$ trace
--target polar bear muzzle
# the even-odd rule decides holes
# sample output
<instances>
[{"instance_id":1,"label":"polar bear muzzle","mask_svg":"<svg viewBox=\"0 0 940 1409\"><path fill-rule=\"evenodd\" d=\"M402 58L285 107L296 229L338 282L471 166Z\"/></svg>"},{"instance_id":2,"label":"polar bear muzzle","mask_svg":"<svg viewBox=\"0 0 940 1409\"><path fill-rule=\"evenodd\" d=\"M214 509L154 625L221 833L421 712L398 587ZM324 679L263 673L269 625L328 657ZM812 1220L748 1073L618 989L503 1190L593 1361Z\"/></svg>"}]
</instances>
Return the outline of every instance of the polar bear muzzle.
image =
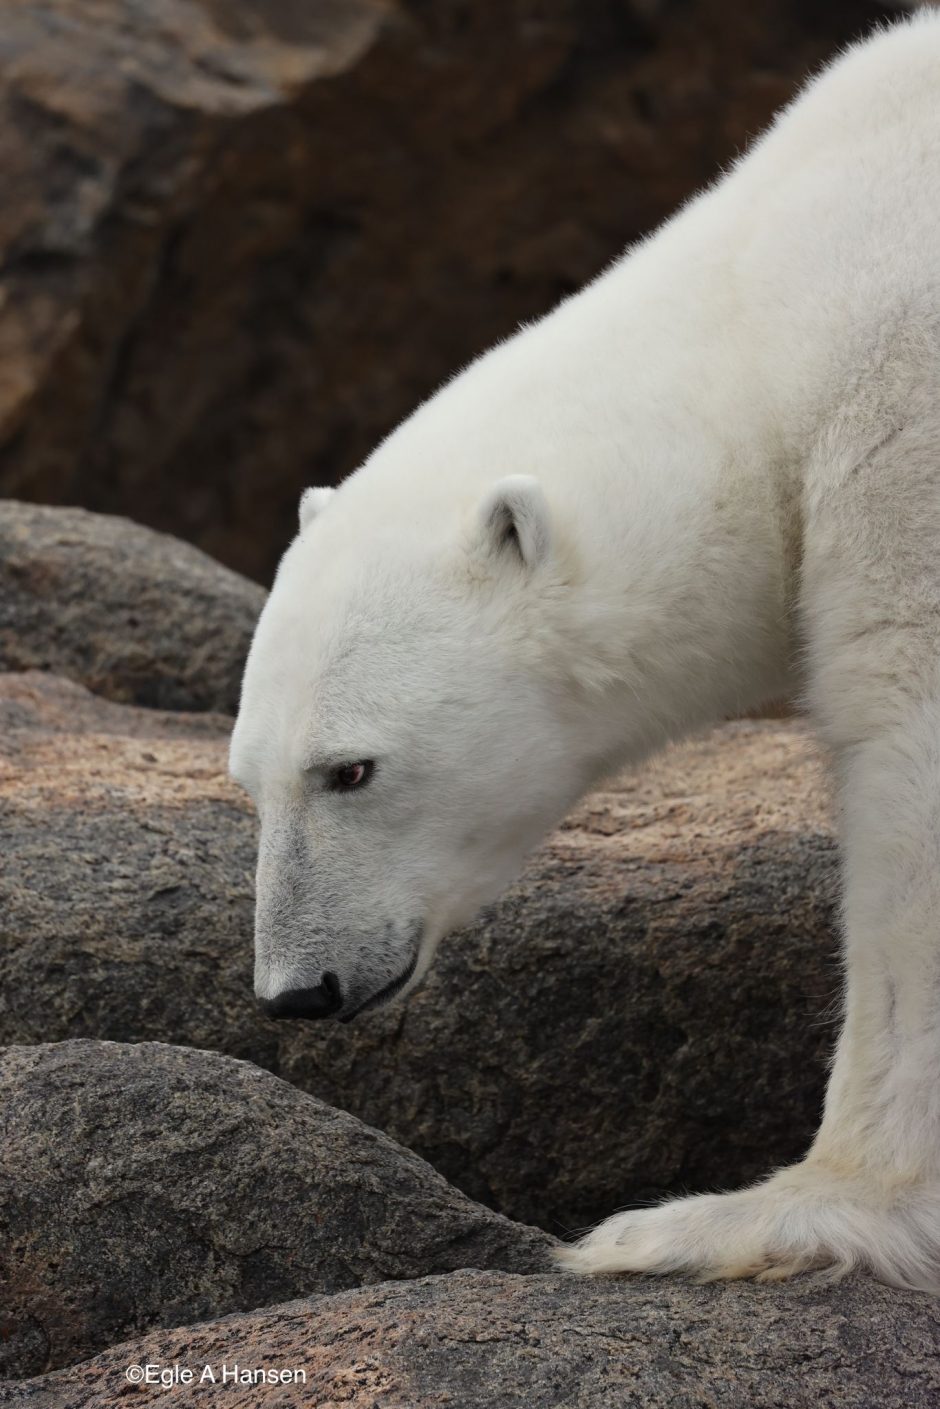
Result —
<instances>
[{"instance_id":1,"label":"polar bear muzzle","mask_svg":"<svg viewBox=\"0 0 940 1409\"><path fill-rule=\"evenodd\" d=\"M380 1007L389 1002L408 985L417 970L424 927L417 923L411 931L412 950L411 955L400 972L374 992L366 991L361 982L353 981L345 993L337 972L326 971L318 985L287 988L271 997L258 999L259 1004L266 1015L272 1018L316 1020L335 1017L346 1024L364 1012Z\"/></svg>"}]
</instances>

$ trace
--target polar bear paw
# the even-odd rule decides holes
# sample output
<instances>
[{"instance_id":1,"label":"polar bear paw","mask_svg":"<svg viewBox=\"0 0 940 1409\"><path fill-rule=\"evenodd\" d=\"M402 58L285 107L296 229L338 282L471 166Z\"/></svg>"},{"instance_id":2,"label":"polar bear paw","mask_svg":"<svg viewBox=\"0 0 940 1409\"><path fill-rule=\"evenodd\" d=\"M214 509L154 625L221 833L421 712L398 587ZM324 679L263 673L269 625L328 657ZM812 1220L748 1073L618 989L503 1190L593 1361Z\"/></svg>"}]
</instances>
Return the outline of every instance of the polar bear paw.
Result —
<instances>
[{"instance_id":1,"label":"polar bear paw","mask_svg":"<svg viewBox=\"0 0 940 1409\"><path fill-rule=\"evenodd\" d=\"M864 1267L889 1284L940 1294L940 1182L908 1181L864 1175L840 1176L822 1164L806 1161L746 1190L737 1193L700 1195L669 1201L657 1207L626 1212L607 1219L578 1242L555 1255L562 1268L586 1274L627 1272L692 1274L699 1281L740 1278L774 1281L812 1270L825 1280L836 1280L857 1267Z\"/></svg>"}]
</instances>

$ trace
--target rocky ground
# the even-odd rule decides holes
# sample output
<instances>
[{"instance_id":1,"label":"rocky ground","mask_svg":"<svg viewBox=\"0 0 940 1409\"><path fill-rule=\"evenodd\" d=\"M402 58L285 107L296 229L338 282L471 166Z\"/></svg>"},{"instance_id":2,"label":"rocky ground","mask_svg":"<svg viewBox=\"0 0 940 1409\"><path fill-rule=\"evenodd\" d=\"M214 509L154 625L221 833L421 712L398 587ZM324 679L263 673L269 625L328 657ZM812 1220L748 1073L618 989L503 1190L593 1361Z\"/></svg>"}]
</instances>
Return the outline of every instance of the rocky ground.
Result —
<instances>
[{"instance_id":1,"label":"rocky ground","mask_svg":"<svg viewBox=\"0 0 940 1409\"><path fill-rule=\"evenodd\" d=\"M734 159L809 72L851 38L897 10L888 0L681 0L264 0L0 0L0 162L5 184L0 224L0 494L126 514L189 539L240 570L266 580L291 527L301 486L336 482L433 388L478 352L580 285Z\"/></svg>"},{"instance_id":2,"label":"rocky ground","mask_svg":"<svg viewBox=\"0 0 940 1409\"><path fill-rule=\"evenodd\" d=\"M473 1269L279 1305L125 1342L71 1369L0 1393L0 1404L22 1409L111 1409L117 1405L153 1402L194 1409L207 1403L246 1409L580 1409L870 1409L935 1409L940 1391L937 1307L920 1297L860 1281L823 1289L807 1284L698 1286L645 1279L581 1281L557 1275L514 1275ZM127 1369L148 1364L159 1369L181 1366L203 1377L208 1364L218 1387L210 1381L128 1393ZM283 1385L221 1383L225 1367L230 1373L268 1367L304 1372L305 1382Z\"/></svg>"},{"instance_id":3,"label":"rocky ground","mask_svg":"<svg viewBox=\"0 0 940 1409\"><path fill-rule=\"evenodd\" d=\"M215 1054L151 1043L130 1045L76 1041L0 1050L0 1121L4 1219L0 1290L3 1319L0 1374L26 1375L84 1358L144 1328L195 1321L210 1315L271 1304L304 1293L321 1293L470 1266L530 1272L545 1270L552 1241L547 1235L508 1220L464 1198L422 1160L376 1131L254 1067Z\"/></svg>"},{"instance_id":4,"label":"rocky ground","mask_svg":"<svg viewBox=\"0 0 940 1409\"><path fill-rule=\"evenodd\" d=\"M339 1029L262 1019L253 1005L250 977L254 816L224 772L231 692L261 597L247 584L180 544L96 516L0 506L0 1017L0 1374L0 1404L77 1409L165 1394L124 1378L129 1365L303 1369L307 1383L172 1388L173 1402L265 1406L602 1406L930 1406L940 1393L938 1304L872 1284L696 1287L680 1281L579 1281L551 1270L553 1239L638 1198L741 1181L801 1152L817 1120L837 990L833 839L820 761L801 725L785 721L736 721L586 799L533 858L520 881L483 921L445 945L431 977L408 1003ZM191 589L212 622L205 677L193 670L182 599ZM134 572L133 620L113 581L125 567Z\"/></svg>"}]
</instances>

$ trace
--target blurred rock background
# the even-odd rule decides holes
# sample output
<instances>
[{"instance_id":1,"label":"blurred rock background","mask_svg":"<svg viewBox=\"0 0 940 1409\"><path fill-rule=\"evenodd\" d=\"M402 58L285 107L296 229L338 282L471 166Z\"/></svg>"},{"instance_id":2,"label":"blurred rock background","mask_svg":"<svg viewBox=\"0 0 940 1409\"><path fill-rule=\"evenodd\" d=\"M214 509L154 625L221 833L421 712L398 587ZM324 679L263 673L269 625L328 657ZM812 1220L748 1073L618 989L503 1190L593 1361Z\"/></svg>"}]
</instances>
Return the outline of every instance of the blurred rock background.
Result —
<instances>
[{"instance_id":1,"label":"blurred rock background","mask_svg":"<svg viewBox=\"0 0 940 1409\"><path fill-rule=\"evenodd\" d=\"M460 364L582 284L734 158L813 67L892 12L871 0L362 0L0 0L0 467L0 495L122 514L188 539L247 575L266 582L290 533L301 486L345 477L378 439Z\"/></svg>"}]
</instances>

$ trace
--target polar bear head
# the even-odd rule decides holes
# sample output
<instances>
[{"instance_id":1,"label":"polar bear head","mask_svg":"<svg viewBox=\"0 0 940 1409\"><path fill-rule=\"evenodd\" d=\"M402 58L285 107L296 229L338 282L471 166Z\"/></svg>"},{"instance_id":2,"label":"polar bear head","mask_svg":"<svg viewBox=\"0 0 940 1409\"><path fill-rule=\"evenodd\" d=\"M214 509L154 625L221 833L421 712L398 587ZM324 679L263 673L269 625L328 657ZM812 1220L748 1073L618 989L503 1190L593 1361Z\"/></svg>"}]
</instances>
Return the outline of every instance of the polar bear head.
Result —
<instances>
[{"instance_id":1,"label":"polar bear head","mask_svg":"<svg viewBox=\"0 0 940 1409\"><path fill-rule=\"evenodd\" d=\"M573 651L563 638L572 571L543 491L534 478L513 475L462 499L447 493L405 506L372 481L355 476L337 491L308 490L301 503L301 530L282 561L252 643L231 750L232 774L255 799L261 826L257 879L256 993L272 1016L351 1017L413 986L427 969L441 935L471 919L516 873L524 856L598 772L598 758L584 727L582 686L566 667Z\"/></svg>"}]
</instances>

